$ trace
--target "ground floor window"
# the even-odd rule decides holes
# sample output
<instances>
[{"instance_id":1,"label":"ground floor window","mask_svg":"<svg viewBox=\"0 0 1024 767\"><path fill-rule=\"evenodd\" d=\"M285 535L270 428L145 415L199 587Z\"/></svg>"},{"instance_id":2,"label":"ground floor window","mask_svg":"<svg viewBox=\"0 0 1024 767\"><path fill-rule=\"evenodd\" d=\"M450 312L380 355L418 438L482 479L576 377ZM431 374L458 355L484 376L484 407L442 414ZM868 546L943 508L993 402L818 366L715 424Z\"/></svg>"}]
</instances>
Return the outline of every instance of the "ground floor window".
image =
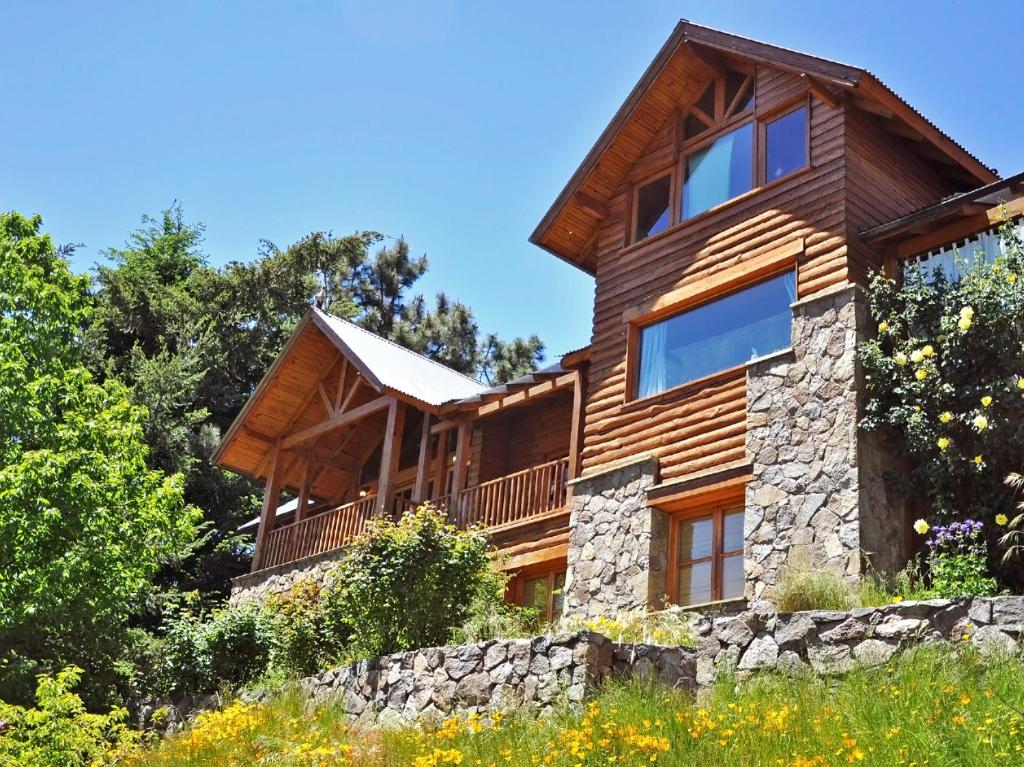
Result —
<instances>
[{"instance_id":1,"label":"ground floor window","mask_svg":"<svg viewBox=\"0 0 1024 767\"><path fill-rule=\"evenodd\" d=\"M743 596L744 586L743 553L743 507L715 510L699 516L674 519L672 529L669 595L672 602L681 605L690 605Z\"/></svg>"},{"instance_id":2,"label":"ground floor window","mask_svg":"<svg viewBox=\"0 0 1024 767\"><path fill-rule=\"evenodd\" d=\"M518 605L537 608L541 621L550 623L559 620L563 610L563 596L566 572L563 564L561 567L544 570L534 570L518 574L513 582L511 592L512 601Z\"/></svg>"}]
</instances>

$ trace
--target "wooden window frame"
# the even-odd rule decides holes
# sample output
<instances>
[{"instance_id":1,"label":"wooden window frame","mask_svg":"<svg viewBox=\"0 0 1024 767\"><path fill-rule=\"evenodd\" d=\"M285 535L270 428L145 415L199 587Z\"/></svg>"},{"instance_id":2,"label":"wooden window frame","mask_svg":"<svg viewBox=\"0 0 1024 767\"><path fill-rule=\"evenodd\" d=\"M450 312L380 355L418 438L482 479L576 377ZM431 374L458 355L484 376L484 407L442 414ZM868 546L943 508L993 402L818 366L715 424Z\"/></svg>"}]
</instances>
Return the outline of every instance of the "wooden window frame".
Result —
<instances>
[{"instance_id":1,"label":"wooden window frame","mask_svg":"<svg viewBox=\"0 0 1024 767\"><path fill-rule=\"evenodd\" d=\"M629 228L629 241L634 244L644 242L667 231L677 224L675 208L677 203L677 187L674 168L673 164L664 165L658 170L648 174L632 184L631 195L631 202L627 224ZM636 229L640 190L649 184L667 176L669 180L669 221L664 230L638 239Z\"/></svg>"},{"instance_id":2,"label":"wooden window frame","mask_svg":"<svg viewBox=\"0 0 1024 767\"><path fill-rule=\"evenodd\" d=\"M515 604L521 606L533 606L525 604L525 588L527 580L537 580L546 575L548 589L547 594L547 600L544 613L538 617L548 624L553 621L555 583L558 576L567 574L567 565L562 562L554 565L550 563L543 563L518 571L512 585L511 601Z\"/></svg>"},{"instance_id":3,"label":"wooden window frame","mask_svg":"<svg viewBox=\"0 0 1024 767\"><path fill-rule=\"evenodd\" d=\"M712 506L704 506L685 513L673 515L670 520L667 592L670 604L684 606L690 605L679 605L679 570L684 566L711 561L712 567L711 602L726 600L722 595L723 565L726 558L740 556L741 562L744 557L745 545L737 550L724 551L724 518L727 513L736 512L744 513L744 501L740 498L727 503L720 502ZM684 524L707 518L712 518L712 544L710 556L684 560L679 557L680 527ZM727 599L741 599L742 595Z\"/></svg>"}]
</instances>

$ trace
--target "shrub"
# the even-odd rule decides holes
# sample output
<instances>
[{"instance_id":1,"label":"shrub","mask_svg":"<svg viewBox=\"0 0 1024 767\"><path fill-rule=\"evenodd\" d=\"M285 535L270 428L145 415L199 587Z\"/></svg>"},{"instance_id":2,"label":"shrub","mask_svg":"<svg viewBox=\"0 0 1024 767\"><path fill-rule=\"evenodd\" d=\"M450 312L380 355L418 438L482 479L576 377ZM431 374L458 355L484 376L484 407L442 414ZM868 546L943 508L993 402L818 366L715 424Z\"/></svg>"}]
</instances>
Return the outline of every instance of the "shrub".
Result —
<instances>
[{"instance_id":1,"label":"shrub","mask_svg":"<svg viewBox=\"0 0 1024 767\"><path fill-rule=\"evenodd\" d=\"M271 601L269 606L273 619L273 650L270 664L276 672L294 676L308 676L343 659L352 630L341 615L342 610L338 590L321 589L316 582L307 581L296 584L288 593Z\"/></svg>"},{"instance_id":2,"label":"shrub","mask_svg":"<svg viewBox=\"0 0 1024 767\"><path fill-rule=\"evenodd\" d=\"M858 352L864 366L867 398L863 428L884 431L896 440L898 450L909 458L911 471L903 481L907 495L926 494L936 515L944 521L973 519L991 522L1012 511L1012 494L1002 479L1022 465L1020 447L1024 433L1024 253L1012 227L1002 230L1005 255L990 264L976 259L958 280L950 280L940 272L928 277L919 270L911 270L902 285L880 274L873 278L870 289L871 314L878 325L878 336L861 344ZM1015 578L1013 570L1005 567L1003 576Z\"/></svg>"},{"instance_id":3,"label":"shrub","mask_svg":"<svg viewBox=\"0 0 1024 767\"><path fill-rule=\"evenodd\" d=\"M68 667L53 677L43 675L39 677L35 696L36 708L25 708L0 702L0 764L27 767L81 767L103 764L118 755L132 752L139 736L126 725L127 711L118 707L106 715L87 713L82 699L72 691L80 683L82 671L76 667Z\"/></svg>"},{"instance_id":4,"label":"shrub","mask_svg":"<svg viewBox=\"0 0 1024 767\"><path fill-rule=\"evenodd\" d=\"M468 608L468 617L453 633L452 640L461 645L496 639L522 638L535 635L542 630L538 608L514 605L504 599L511 576L492 565L488 572L481 576L476 591Z\"/></svg>"},{"instance_id":5,"label":"shrub","mask_svg":"<svg viewBox=\"0 0 1024 767\"><path fill-rule=\"evenodd\" d=\"M481 582L489 574L488 540L484 532L477 530L462 531L446 523L445 515L429 507L422 507L413 513L406 513L398 523L386 519L374 521L366 532L354 542L348 554L333 572L334 585L330 591L333 613L340 623L357 628L352 649L368 656L385 654L422 646L445 644L451 639L454 628L463 624L469 617L470 606Z\"/></svg>"}]
</instances>

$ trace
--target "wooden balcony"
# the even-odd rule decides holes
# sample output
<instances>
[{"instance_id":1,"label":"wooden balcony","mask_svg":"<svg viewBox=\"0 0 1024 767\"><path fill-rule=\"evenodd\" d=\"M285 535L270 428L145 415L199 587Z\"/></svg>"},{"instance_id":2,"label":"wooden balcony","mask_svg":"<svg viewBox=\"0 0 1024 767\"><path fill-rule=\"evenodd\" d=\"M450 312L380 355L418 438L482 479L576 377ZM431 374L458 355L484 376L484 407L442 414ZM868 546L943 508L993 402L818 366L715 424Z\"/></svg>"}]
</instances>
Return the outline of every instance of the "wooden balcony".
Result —
<instances>
[{"instance_id":1,"label":"wooden balcony","mask_svg":"<svg viewBox=\"0 0 1024 767\"><path fill-rule=\"evenodd\" d=\"M568 499L569 458L562 458L467 488L453 497L446 496L432 500L432 504L447 512L454 523L463 528L480 525L490 528L504 528L527 524L566 507ZM261 570L338 549L363 532L368 521L374 517L377 496L369 495L356 501L272 530L267 534L263 556L255 569ZM416 503L400 498L394 498L393 513L397 516L416 507Z\"/></svg>"}]
</instances>

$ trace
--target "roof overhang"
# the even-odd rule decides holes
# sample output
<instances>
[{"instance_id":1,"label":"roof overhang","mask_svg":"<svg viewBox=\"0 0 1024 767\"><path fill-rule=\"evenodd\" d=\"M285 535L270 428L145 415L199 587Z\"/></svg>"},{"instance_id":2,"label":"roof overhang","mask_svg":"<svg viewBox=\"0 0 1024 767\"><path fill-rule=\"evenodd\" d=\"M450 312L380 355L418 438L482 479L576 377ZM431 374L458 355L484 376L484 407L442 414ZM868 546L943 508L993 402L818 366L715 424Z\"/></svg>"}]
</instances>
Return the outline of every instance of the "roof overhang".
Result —
<instances>
[{"instance_id":1,"label":"roof overhang","mask_svg":"<svg viewBox=\"0 0 1024 767\"><path fill-rule=\"evenodd\" d=\"M761 64L804 77L810 90L826 102L849 98L858 106L871 105L870 111L901 123L903 134L933 148L933 158L941 158L969 183L986 184L996 180L998 175L946 135L866 70L719 31L681 20L529 238L531 242L592 275L597 270L592 247L598 225L608 214L606 205L629 171L626 167L638 159L649 141L675 108L654 96L655 91L676 86L684 71L695 69L708 75L722 55Z\"/></svg>"}]
</instances>

